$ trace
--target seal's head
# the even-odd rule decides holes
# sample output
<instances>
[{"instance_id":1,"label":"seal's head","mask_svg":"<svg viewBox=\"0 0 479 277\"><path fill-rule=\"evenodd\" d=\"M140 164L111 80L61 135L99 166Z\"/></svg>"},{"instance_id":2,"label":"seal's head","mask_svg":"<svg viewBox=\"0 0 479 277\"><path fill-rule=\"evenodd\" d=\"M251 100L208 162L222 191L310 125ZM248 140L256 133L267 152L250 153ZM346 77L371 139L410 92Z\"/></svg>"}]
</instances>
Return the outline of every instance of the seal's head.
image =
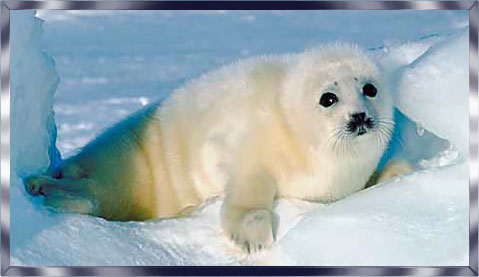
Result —
<instances>
[{"instance_id":1,"label":"seal's head","mask_svg":"<svg viewBox=\"0 0 479 277\"><path fill-rule=\"evenodd\" d=\"M393 115L392 98L390 94L382 84L379 70L365 52L355 45L347 44L332 44L298 54L286 76L282 89L281 102L288 124L301 138L318 150L327 149L341 155L351 153L362 152L361 148L371 149L375 148L382 153L388 142L393 128Z\"/></svg>"}]
</instances>

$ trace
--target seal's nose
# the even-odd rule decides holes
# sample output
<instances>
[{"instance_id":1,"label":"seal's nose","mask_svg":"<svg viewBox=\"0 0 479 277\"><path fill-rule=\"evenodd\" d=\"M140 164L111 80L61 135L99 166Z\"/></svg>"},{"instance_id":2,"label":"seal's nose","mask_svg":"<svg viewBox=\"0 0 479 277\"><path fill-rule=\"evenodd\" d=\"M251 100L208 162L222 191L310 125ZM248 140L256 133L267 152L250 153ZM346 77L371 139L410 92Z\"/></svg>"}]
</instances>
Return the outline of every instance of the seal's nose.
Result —
<instances>
[{"instance_id":1,"label":"seal's nose","mask_svg":"<svg viewBox=\"0 0 479 277\"><path fill-rule=\"evenodd\" d=\"M371 128L371 119L366 119L366 113L364 112L359 112L361 113L356 113L351 115L351 119L349 123L347 124L347 128L350 133L353 133L357 132L357 135L360 136L366 133L367 131L366 127L367 128Z\"/></svg>"},{"instance_id":2,"label":"seal's nose","mask_svg":"<svg viewBox=\"0 0 479 277\"><path fill-rule=\"evenodd\" d=\"M352 118L354 122L358 125L360 125L364 124L366 116L366 113L364 112L360 112L362 113L358 113L352 114Z\"/></svg>"}]
</instances>

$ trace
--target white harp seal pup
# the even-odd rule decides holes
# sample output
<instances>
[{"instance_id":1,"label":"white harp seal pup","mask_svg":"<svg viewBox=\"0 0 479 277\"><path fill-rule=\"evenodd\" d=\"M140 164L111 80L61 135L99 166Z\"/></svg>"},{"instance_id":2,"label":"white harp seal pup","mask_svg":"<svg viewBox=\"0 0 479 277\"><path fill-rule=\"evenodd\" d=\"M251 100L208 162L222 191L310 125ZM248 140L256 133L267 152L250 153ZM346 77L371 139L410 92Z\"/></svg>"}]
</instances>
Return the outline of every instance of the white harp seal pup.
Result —
<instances>
[{"instance_id":1,"label":"white harp seal pup","mask_svg":"<svg viewBox=\"0 0 479 277\"><path fill-rule=\"evenodd\" d=\"M392 97L383 83L379 70L365 51L352 44L337 43L323 46L299 53L280 56L266 56L244 60L208 73L179 88L162 102L143 109L112 127L88 144L76 155L66 159L55 169L25 178L25 187L30 194L42 196L46 205L60 211L85 213L111 220L141 220L187 216L199 205L212 196L225 195L221 220L225 233L247 251L257 251L270 245L274 240L273 202L278 198L296 198L310 201L327 202L338 200L364 188L375 169L389 141L394 126Z\"/></svg>"}]
</instances>

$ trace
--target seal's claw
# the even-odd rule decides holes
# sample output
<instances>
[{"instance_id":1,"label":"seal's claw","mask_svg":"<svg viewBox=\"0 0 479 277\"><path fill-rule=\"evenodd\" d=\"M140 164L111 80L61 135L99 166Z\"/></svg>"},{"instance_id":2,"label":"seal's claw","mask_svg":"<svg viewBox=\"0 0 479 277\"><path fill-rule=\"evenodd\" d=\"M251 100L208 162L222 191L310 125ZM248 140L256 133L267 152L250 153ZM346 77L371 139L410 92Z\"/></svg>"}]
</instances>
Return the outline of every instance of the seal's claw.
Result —
<instances>
[{"instance_id":1,"label":"seal's claw","mask_svg":"<svg viewBox=\"0 0 479 277\"><path fill-rule=\"evenodd\" d=\"M271 212L267 210L252 210L245 214L240 227L236 232L232 234L233 241L240 246L243 250L249 254L261 251L269 247L274 241L273 233L272 228L273 216Z\"/></svg>"},{"instance_id":2,"label":"seal's claw","mask_svg":"<svg viewBox=\"0 0 479 277\"><path fill-rule=\"evenodd\" d=\"M42 184L41 179L40 179L36 177L28 177L24 179L24 182L25 188L27 192L28 193L33 196L44 195L42 187Z\"/></svg>"}]
</instances>

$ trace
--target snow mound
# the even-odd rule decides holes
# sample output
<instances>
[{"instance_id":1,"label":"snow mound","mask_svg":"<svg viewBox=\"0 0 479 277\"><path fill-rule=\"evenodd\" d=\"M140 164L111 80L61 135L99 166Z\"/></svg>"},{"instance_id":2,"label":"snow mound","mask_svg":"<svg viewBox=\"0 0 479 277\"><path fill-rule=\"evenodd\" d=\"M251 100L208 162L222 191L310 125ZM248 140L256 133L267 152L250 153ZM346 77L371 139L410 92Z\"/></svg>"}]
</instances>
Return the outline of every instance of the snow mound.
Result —
<instances>
[{"instance_id":1,"label":"snow mound","mask_svg":"<svg viewBox=\"0 0 479 277\"><path fill-rule=\"evenodd\" d=\"M454 266L468 265L468 202L464 201L469 195L462 176L468 176L468 166L457 166L438 170L422 171L367 189L342 200L310 213L274 249L281 261L275 260L270 264L298 265L375 266Z\"/></svg>"},{"instance_id":2,"label":"snow mound","mask_svg":"<svg viewBox=\"0 0 479 277\"><path fill-rule=\"evenodd\" d=\"M12 51L18 51L29 60L12 60L12 238L11 249L13 265L43 266L146 265L308 265L337 266L344 265L455 266L468 264L468 161L457 156L467 157L468 117L467 62L467 36L462 31L453 37L388 48L376 56L392 73L398 104L396 136L382 162L399 156L412 162L416 170L412 174L391 180L328 205L290 200L277 200L275 212L280 216L277 241L271 249L254 255L244 255L222 232L219 217L222 198L213 199L188 218L134 222L111 222L89 216L51 213L37 203L28 200L22 189L21 177L38 170L45 169L56 156L54 149L55 131L52 115L52 99L57 81L53 62L38 51L39 22L31 16L12 18L12 28L22 28L26 31L12 31ZM14 58L22 55L11 53Z\"/></svg>"},{"instance_id":3,"label":"snow mound","mask_svg":"<svg viewBox=\"0 0 479 277\"><path fill-rule=\"evenodd\" d=\"M430 36L420 39L416 41L408 42L397 44L392 45L388 47L381 47L377 49L372 49L373 58L374 57L376 62L380 67L385 76L387 76L399 68L408 65L416 59L423 54L434 44L444 39L444 37L436 36Z\"/></svg>"},{"instance_id":4,"label":"snow mound","mask_svg":"<svg viewBox=\"0 0 479 277\"><path fill-rule=\"evenodd\" d=\"M468 30L464 29L449 39L438 43L429 48L426 53L417 59L413 63L399 71L397 90L397 107L412 119L436 134L451 141L460 151L468 159L469 143L469 118L469 70L468 66L469 60L469 51Z\"/></svg>"}]
</instances>

